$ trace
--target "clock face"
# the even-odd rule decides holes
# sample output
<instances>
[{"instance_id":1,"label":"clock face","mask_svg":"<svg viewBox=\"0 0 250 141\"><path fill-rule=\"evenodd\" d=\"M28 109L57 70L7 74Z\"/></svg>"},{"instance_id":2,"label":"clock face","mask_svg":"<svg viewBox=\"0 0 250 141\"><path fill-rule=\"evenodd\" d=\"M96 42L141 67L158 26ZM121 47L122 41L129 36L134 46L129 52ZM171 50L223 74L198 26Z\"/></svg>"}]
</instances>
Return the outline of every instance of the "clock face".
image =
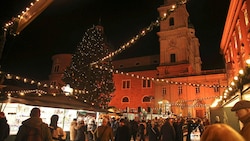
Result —
<instances>
[{"instance_id":1,"label":"clock face","mask_svg":"<svg viewBox=\"0 0 250 141\"><path fill-rule=\"evenodd\" d=\"M176 40L174 39L170 39L169 44L170 47L175 47L176 45Z\"/></svg>"}]
</instances>

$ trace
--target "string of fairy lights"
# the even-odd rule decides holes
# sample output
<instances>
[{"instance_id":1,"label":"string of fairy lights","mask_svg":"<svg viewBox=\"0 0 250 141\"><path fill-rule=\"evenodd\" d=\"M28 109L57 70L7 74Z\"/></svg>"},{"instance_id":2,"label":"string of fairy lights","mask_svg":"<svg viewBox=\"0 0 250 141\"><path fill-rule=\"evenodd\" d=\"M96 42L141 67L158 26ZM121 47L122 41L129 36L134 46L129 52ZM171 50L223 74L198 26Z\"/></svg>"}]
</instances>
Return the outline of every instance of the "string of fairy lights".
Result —
<instances>
[{"instance_id":1,"label":"string of fairy lights","mask_svg":"<svg viewBox=\"0 0 250 141\"><path fill-rule=\"evenodd\" d=\"M164 17L159 17L156 21L152 22L149 26L140 31L137 35L133 37L127 42L121 46L116 51L112 52L107 56L101 59L91 63L90 65L94 65L96 68L103 69L107 69L97 65L96 64L105 60L111 58L125 50L130 47L134 44L140 39L148 33L153 30L154 27L159 26L160 22L161 21L166 20L171 13L175 11L177 7L186 3L186 0L181 0L176 3L176 4L172 5L172 8L167 11L166 12L163 16ZM117 70L110 69L109 71L114 72L114 73L128 76L133 77L139 79L145 79L155 81L164 82L169 84L178 85L184 85L198 87L196 86L205 87L214 87L227 88L224 93L223 96L220 96L220 99L225 99L231 96L233 94L229 93L232 92L236 90L235 84L237 81L237 77L234 78L234 81L232 81L230 86L222 86L218 84L214 85L208 84L202 84L187 82L179 82L170 80L162 79L155 78L142 76L131 73L121 72ZM46 83L26 78L16 75L0 71L0 74L4 74L7 79L14 79L23 81L24 83L28 83L47 88L60 90L61 88L58 86L51 85ZM39 97L43 94L47 94L47 92L42 90L21 90L17 91L6 91L7 94L10 95L13 93L19 93L22 95L33 92L39 93ZM10 21L5 24L3 28L5 31L10 30L14 23L13 21ZM23 11L16 17L20 18L34 5L33 1L30 5L30 6L26 7L24 11ZM81 90L73 89L73 92L76 93L83 94L88 93L84 90ZM239 76L245 75L244 74L245 70L243 70L239 72ZM39 3L39 0L34 1ZM217 97L212 97L215 98L219 98ZM249 70L249 66L248 64L248 68ZM175 105L174 103L171 104ZM208 98L203 98L206 99Z\"/></svg>"},{"instance_id":2,"label":"string of fairy lights","mask_svg":"<svg viewBox=\"0 0 250 141\"><path fill-rule=\"evenodd\" d=\"M218 84L202 84L198 83L184 82L180 82L166 79L162 79L151 77L147 77L138 75L133 73L123 72L118 70L110 69L109 70L109 71L115 73L115 74L119 74L128 76L139 79L145 80L149 80L159 82L164 82L168 84L181 85L197 87L207 87L211 88L213 87L222 88L226 88L229 86L225 86ZM108 68L104 68L103 66L95 65L95 68L108 70Z\"/></svg>"},{"instance_id":3,"label":"string of fairy lights","mask_svg":"<svg viewBox=\"0 0 250 141\"><path fill-rule=\"evenodd\" d=\"M12 32L12 29L10 28L15 28L14 25L15 27L15 23L16 19L20 19L25 18L25 16L27 16L27 14L32 7L36 5L35 4L39 2L39 0L35 0L35 1L30 3L29 6L28 6L23 10L22 10L20 14L17 15L17 17L13 17L12 20L11 20L4 24L4 28L3 26L4 31L8 31L9 30L12 35L17 36L15 35L19 33L16 33Z\"/></svg>"},{"instance_id":4,"label":"string of fairy lights","mask_svg":"<svg viewBox=\"0 0 250 141\"><path fill-rule=\"evenodd\" d=\"M192 101L205 100L213 98L214 99L218 99L217 102L228 99L234 96L235 92L238 88L239 85L242 85L239 80L249 75L250 71L250 59L246 60L247 65L245 69L243 69L239 70L238 76L235 76L233 80L230 84L230 86L211 85L201 84L189 83L185 82L181 82L169 81L165 79L158 79L147 77L142 76L133 74L116 71L113 71L116 73L133 77L140 79L145 79L149 80L165 82L170 84L181 85L195 86L214 87L222 87L226 88L222 96L209 97L205 97L193 100L186 100L180 101L177 103L171 103L171 105L179 106L183 105L179 103L183 103ZM59 86L49 85L49 84L38 81L35 80L22 77L13 74L7 73L0 71L0 74L5 76L6 79L13 79L21 81L38 86L38 87L42 87L47 88L60 90L61 89ZM9 96L14 93L18 93L22 96L34 92L38 94L38 96L42 96L44 94L49 94L45 91L36 89L37 90L22 90L8 91L4 92ZM74 93L84 94L88 93L86 91L82 90L73 89ZM101 67L100 67L100 69L105 69ZM54 97L57 94L53 94ZM97 64L96 67L98 67ZM112 71L114 70L109 70Z\"/></svg>"}]
</instances>

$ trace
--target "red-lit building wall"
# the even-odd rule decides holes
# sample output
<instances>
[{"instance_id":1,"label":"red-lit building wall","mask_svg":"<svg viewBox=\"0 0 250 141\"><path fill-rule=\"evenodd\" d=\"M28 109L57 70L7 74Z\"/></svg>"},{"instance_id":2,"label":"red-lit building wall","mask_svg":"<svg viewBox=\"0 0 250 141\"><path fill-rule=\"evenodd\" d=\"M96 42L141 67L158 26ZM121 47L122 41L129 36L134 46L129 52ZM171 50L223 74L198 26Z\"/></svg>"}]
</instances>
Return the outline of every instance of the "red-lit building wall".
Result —
<instances>
[{"instance_id":1,"label":"red-lit building wall","mask_svg":"<svg viewBox=\"0 0 250 141\"><path fill-rule=\"evenodd\" d=\"M245 61L250 59L250 49L249 45L250 37L250 22L249 24L250 18L250 0L231 0L225 24L220 46L221 48L221 52L224 56L225 61L226 65L226 70L228 77L228 84L230 87L232 82L237 83L237 87L233 86L232 94L224 94L230 99L230 95L241 96L238 98L250 99L249 94L250 94L249 89L249 84L250 80L249 73L249 65ZM239 78L239 80L235 80L235 76Z\"/></svg>"},{"instance_id":2,"label":"red-lit building wall","mask_svg":"<svg viewBox=\"0 0 250 141\"><path fill-rule=\"evenodd\" d=\"M246 60L249 59L250 50L249 43L250 39L250 35L249 12L250 11L249 6L249 0L232 0L228 11L228 15L225 23L223 35L221 41L221 50L225 60L227 73L228 73L230 77L229 80L233 80L234 76L238 75L240 69L244 69L246 66Z\"/></svg>"}]
</instances>

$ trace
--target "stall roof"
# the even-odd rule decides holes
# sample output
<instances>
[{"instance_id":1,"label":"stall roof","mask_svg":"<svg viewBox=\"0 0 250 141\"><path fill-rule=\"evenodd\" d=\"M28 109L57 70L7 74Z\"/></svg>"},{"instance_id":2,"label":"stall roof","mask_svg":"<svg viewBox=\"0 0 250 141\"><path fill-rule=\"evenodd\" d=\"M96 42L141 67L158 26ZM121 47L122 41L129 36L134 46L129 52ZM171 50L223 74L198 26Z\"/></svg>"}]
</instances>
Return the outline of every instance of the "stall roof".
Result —
<instances>
[{"instance_id":1,"label":"stall roof","mask_svg":"<svg viewBox=\"0 0 250 141\"><path fill-rule=\"evenodd\" d=\"M102 109L98 109L88 104L82 102L72 97L63 95L59 95L55 96L48 94L40 96L26 96L10 97L6 98L8 99L0 100L1 103L17 103L29 105L36 106L51 107L56 108L71 109L80 110L84 110L100 112L106 112L106 110Z\"/></svg>"}]
</instances>

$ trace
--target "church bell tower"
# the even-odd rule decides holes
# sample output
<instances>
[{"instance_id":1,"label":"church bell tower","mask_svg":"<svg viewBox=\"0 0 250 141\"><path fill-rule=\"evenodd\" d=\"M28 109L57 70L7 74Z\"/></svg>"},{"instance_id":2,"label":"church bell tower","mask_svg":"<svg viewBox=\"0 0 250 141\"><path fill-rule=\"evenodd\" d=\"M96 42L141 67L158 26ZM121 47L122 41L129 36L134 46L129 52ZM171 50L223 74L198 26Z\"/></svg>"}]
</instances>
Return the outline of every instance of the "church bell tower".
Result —
<instances>
[{"instance_id":1,"label":"church bell tower","mask_svg":"<svg viewBox=\"0 0 250 141\"><path fill-rule=\"evenodd\" d=\"M189 15L186 8L185 4L178 6L167 18L167 19L160 22L160 31L156 34L159 36L160 48L160 64L157 68L159 74L159 78L173 77L200 74L201 70L201 60L199 50L199 46L200 46L198 38L195 35L195 30L189 22ZM165 0L163 5L158 8L159 15L162 17L168 10L172 8L172 5L176 3L176 0Z\"/></svg>"}]
</instances>

